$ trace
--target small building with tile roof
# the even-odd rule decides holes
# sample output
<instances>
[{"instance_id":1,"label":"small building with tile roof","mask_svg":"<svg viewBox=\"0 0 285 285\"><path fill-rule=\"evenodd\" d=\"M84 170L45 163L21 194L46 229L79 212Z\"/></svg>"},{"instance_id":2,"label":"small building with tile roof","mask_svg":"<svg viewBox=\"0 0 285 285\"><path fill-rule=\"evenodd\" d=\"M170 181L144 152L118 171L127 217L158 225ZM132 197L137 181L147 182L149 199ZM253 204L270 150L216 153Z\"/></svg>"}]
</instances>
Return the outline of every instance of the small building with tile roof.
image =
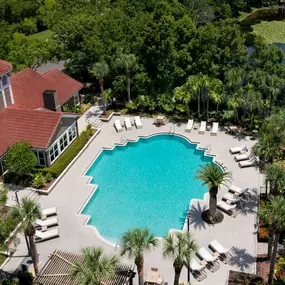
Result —
<instances>
[{"instance_id":1,"label":"small building with tile roof","mask_svg":"<svg viewBox=\"0 0 285 285\"><path fill-rule=\"evenodd\" d=\"M43 74L38 73L29 68L27 68L10 76L13 66L8 62L0 59L0 165L0 174L5 171L3 163L7 151L16 143L22 141L27 141L36 155L38 160L38 166L48 167L62 154L78 135L77 120L78 114L67 113L63 112L64 105L68 104L74 106L80 104L79 92L84 87L81 83L59 70L53 69Z\"/></svg>"}]
</instances>

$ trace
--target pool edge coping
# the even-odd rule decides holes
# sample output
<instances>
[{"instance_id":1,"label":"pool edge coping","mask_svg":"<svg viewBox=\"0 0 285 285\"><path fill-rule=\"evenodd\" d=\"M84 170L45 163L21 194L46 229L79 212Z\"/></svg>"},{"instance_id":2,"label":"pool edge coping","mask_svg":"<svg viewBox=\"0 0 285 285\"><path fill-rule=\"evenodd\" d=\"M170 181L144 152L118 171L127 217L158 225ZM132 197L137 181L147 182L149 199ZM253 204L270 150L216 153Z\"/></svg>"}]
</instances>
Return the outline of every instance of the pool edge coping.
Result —
<instances>
[{"instance_id":1,"label":"pool edge coping","mask_svg":"<svg viewBox=\"0 0 285 285\"><path fill-rule=\"evenodd\" d=\"M138 142L142 138L147 139L156 136L165 134L170 135L181 137L186 140L191 144L196 144L196 150L204 150L204 156L213 158L213 162L217 164L224 169L224 166L215 159L216 155L208 153L212 150L208 150L207 146L203 148L199 146L201 142L196 142L192 141L187 137L181 134L166 132L156 132L149 135L143 136L138 136L135 140L127 139L122 143L114 143L112 147L102 147L101 149L92 161L88 165L80 176L81 177L85 177L89 179L86 184L92 186L94 190L92 190L76 213L76 216L84 217L84 220L82 224L82 227L90 229L96 237L100 240L105 244L109 246L114 247L114 250L117 251L119 246L120 240L116 244L107 240L101 235L99 231L95 225L89 225L88 223L91 218L91 216L87 214L83 214L82 212L98 188L99 184L92 184L91 181L94 177L86 175L87 172L104 150L113 151L117 146L121 147L126 146L129 142L134 143ZM203 198L203 199L192 198L189 202L188 213L192 208L192 203L194 200L203 201L207 200L208 192L205 192ZM185 231L185 227L187 227L187 216L186 214L185 219L183 226L181 230L177 229L169 229L168 233ZM161 237L156 237L160 241L164 239Z\"/></svg>"}]
</instances>

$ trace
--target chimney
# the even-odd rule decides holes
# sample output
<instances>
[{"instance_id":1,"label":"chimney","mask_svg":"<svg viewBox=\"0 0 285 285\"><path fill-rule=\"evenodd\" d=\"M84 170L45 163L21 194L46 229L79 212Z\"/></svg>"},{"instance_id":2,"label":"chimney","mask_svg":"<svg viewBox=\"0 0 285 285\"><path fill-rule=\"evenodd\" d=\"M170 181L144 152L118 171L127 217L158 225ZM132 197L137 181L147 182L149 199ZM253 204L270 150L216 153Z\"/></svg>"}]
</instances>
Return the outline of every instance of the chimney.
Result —
<instances>
[{"instance_id":1,"label":"chimney","mask_svg":"<svg viewBox=\"0 0 285 285\"><path fill-rule=\"evenodd\" d=\"M44 108L54 111L59 112L61 111L61 107L59 103L58 104L58 100L57 91L55 90L45 90L43 93Z\"/></svg>"}]
</instances>

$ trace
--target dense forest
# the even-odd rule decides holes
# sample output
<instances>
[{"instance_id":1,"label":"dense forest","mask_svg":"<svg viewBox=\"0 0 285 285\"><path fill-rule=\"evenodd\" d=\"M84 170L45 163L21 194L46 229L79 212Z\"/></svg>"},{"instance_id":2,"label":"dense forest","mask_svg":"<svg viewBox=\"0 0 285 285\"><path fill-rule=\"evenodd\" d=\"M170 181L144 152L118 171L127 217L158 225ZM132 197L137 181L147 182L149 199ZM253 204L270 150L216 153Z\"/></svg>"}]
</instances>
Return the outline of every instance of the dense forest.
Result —
<instances>
[{"instance_id":1,"label":"dense forest","mask_svg":"<svg viewBox=\"0 0 285 285\"><path fill-rule=\"evenodd\" d=\"M243 0L81 0L0 0L0 31L1 35L0 50L0 58L10 60L17 71L27 67L35 68L47 61L60 59L65 60L66 72L85 83L99 81L105 87L104 96L110 104L126 107L129 112L162 112L171 116L182 117L190 116L212 118L219 116L219 120L238 122L257 129L262 119L278 106L283 105L284 77L283 52L276 47L268 47L261 38L254 36L243 29L235 18L243 11L249 11L251 7L271 6L279 1ZM48 29L50 35L44 39L36 37L37 33ZM253 47L253 52L248 54L248 46Z\"/></svg>"}]
</instances>

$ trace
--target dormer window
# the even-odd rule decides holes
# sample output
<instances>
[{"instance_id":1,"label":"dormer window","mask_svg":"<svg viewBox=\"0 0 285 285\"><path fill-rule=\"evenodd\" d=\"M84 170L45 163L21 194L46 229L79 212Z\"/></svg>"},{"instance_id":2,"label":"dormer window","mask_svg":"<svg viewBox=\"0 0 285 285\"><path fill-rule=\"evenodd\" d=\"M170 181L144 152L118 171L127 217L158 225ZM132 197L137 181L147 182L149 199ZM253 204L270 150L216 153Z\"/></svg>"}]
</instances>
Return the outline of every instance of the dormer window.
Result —
<instances>
[{"instance_id":1,"label":"dormer window","mask_svg":"<svg viewBox=\"0 0 285 285\"><path fill-rule=\"evenodd\" d=\"M8 79L7 75L4 75L2 78L2 85L5 86L8 84Z\"/></svg>"}]
</instances>

